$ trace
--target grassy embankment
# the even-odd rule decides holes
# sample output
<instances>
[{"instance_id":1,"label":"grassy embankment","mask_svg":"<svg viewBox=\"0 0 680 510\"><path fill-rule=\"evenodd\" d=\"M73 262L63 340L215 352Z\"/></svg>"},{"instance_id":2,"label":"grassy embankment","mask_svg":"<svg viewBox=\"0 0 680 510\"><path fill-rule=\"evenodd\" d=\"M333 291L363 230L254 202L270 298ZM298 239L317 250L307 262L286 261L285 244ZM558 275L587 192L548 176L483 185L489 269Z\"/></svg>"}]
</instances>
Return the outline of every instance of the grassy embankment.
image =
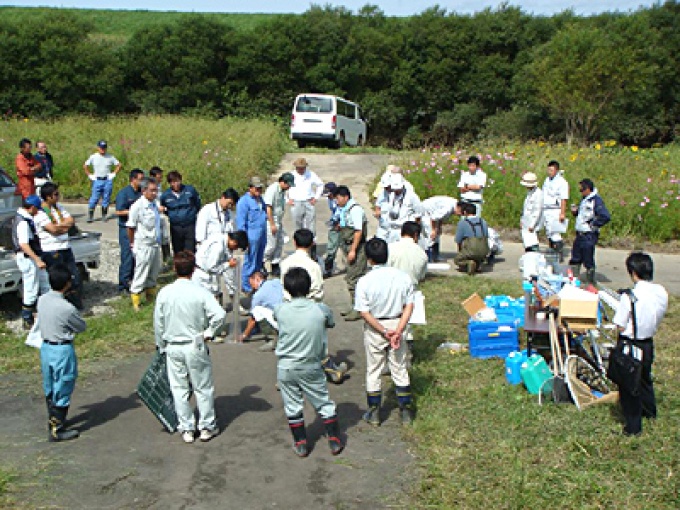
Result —
<instances>
[{"instance_id":1,"label":"grassy embankment","mask_svg":"<svg viewBox=\"0 0 680 510\"><path fill-rule=\"evenodd\" d=\"M570 147L562 145L528 144L484 145L447 150L438 150L404 153L394 161L407 171L407 176L422 198L443 194L458 196L457 185L461 171L467 170L466 160L470 155L477 154L483 160L482 165L489 178L485 194L484 217L494 227L517 228L526 191L519 183L522 173L529 171L536 172L542 185L547 164L552 159L558 160L570 185L571 203L579 202L578 182L585 177L593 180L612 215L612 221L602 230L601 239L604 243L620 243L623 239L638 242L664 243L680 237L680 148L677 144L659 148L641 149L634 147L620 147L611 141L599 143L587 148ZM569 227L573 231L573 219Z\"/></svg>"}]
</instances>

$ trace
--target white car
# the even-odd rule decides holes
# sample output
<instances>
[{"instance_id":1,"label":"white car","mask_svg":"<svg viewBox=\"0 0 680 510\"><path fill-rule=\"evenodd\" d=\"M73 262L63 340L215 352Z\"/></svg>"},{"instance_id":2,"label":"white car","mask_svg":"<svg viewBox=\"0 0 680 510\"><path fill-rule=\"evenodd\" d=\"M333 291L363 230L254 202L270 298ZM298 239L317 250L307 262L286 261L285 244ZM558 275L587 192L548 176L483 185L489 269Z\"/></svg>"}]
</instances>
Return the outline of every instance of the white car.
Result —
<instances>
[{"instance_id":1,"label":"white car","mask_svg":"<svg viewBox=\"0 0 680 510\"><path fill-rule=\"evenodd\" d=\"M357 104L337 96L321 94L301 94L296 97L291 118L291 139L296 140L299 148L304 148L307 143L314 142L328 143L339 148L345 145L360 146L365 145L367 133L367 125L360 108Z\"/></svg>"}]
</instances>

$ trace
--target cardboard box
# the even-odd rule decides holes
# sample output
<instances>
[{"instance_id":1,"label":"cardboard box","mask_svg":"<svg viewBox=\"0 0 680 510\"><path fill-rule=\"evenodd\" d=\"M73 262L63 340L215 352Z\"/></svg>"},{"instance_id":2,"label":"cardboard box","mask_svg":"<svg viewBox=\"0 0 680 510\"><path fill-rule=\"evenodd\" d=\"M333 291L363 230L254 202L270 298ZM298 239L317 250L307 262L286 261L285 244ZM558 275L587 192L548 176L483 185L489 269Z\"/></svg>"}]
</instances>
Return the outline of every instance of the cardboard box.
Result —
<instances>
[{"instance_id":1,"label":"cardboard box","mask_svg":"<svg viewBox=\"0 0 680 510\"><path fill-rule=\"evenodd\" d=\"M470 317L474 317L479 311L487 307L484 301L477 293L474 293L460 304L466 310Z\"/></svg>"},{"instance_id":2,"label":"cardboard box","mask_svg":"<svg viewBox=\"0 0 680 510\"><path fill-rule=\"evenodd\" d=\"M584 331L597 328L599 295L573 287L565 287L559 294L559 321L566 324L568 328L574 331Z\"/></svg>"}]
</instances>

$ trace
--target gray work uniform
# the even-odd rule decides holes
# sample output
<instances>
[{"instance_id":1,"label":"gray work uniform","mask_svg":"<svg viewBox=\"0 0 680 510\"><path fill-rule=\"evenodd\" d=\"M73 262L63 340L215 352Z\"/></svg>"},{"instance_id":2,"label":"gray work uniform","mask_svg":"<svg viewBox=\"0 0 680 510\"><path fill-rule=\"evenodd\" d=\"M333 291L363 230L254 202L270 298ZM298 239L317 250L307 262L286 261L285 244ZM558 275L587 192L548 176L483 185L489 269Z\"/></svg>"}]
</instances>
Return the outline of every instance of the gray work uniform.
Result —
<instances>
[{"instance_id":1,"label":"gray work uniform","mask_svg":"<svg viewBox=\"0 0 680 510\"><path fill-rule=\"evenodd\" d=\"M275 353L278 359L277 378L283 401L285 414L289 419L303 414L304 396L319 414L325 420L336 415L336 406L329 396L325 372L321 364L327 350L326 329L335 326L332 312L328 306L305 298L296 298L277 307L274 314L279 326L279 337Z\"/></svg>"},{"instance_id":2,"label":"gray work uniform","mask_svg":"<svg viewBox=\"0 0 680 510\"><path fill-rule=\"evenodd\" d=\"M196 253L195 260L196 268L192 276L192 280L203 287L216 297L220 293L219 284L219 278L224 277L225 281L231 283L231 286L227 285L230 294L234 294L235 286L233 278L229 279L227 275L234 275L229 263L233 258L233 252L228 248L227 239L227 234L214 234L205 239L199 246Z\"/></svg>"},{"instance_id":3,"label":"gray work uniform","mask_svg":"<svg viewBox=\"0 0 680 510\"><path fill-rule=\"evenodd\" d=\"M160 290L155 306L154 320L156 344L161 351L167 353L167 362L168 376L179 421L179 431L195 431L196 421L189 399L195 393L199 416L198 429L203 430L214 430L217 426L214 407L214 384L212 374L212 365L204 338L214 336L215 332L224 326L226 313L212 295L202 287L187 279L181 278Z\"/></svg>"},{"instance_id":4,"label":"gray work uniform","mask_svg":"<svg viewBox=\"0 0 680 510\"><path fill-rule=\"evenodd\" d=\"M164 225L156 202L150 202L142 195L130 208L128 220L126 226L135 229L133 252L135 259L135 267L133 279L130 285L130 293L135 294L141 293L145 289L155 287L162 266L161 245L163 237Z\"/></svg>"},{"instance_id":5,"label":"gray work uniform","mask_svg":"<svg viewBox=\"0 0 680 510\"><path fill-rule=\"evenodd\" d=\"M277 231L276 234L272 234L271 224L267 220L267 241L264 254L264 261L268 261L273 264L279 264L282 256L284 241L284 232L282 224L285 210L285 192L281 187L280 182L275 182L268 186L263 196L264 203L268 208L272 207L272 214Z\"/></svg>"}]
</instances>

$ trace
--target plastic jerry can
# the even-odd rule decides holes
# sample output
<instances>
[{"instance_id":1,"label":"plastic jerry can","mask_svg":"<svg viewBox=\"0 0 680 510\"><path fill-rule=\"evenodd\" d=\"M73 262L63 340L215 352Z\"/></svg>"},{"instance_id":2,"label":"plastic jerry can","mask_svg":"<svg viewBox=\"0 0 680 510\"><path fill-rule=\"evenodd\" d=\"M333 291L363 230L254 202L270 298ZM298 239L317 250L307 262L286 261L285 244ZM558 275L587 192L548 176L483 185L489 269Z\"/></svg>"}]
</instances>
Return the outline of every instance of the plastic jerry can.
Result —
<instances>
[{"instance_id":1,"label":"plastic jerry can","mask_svg":"<svg viewBox=\"0 0 680 510\"><path fill-rule=\"evenodd\" d=\"M520 371L521 378L530 394L537 395L541 390L544 393L550 393L552 390L552 380L553 375L543 357L538 354L534 354L522 363Z\"/></svg>"},{"instance_id":2,"label":"plastic jerry can","mask_svg":"<svg viewBox=\"0 0 680 510\"><path fill-rule=\"evenodd\" d=\"M508 383L514 385L521 384L522 380L520 371L522 365L527 359L526 352L514 351L509 353L505 360L505 376Z\"/></svg>"}]
</instances>

